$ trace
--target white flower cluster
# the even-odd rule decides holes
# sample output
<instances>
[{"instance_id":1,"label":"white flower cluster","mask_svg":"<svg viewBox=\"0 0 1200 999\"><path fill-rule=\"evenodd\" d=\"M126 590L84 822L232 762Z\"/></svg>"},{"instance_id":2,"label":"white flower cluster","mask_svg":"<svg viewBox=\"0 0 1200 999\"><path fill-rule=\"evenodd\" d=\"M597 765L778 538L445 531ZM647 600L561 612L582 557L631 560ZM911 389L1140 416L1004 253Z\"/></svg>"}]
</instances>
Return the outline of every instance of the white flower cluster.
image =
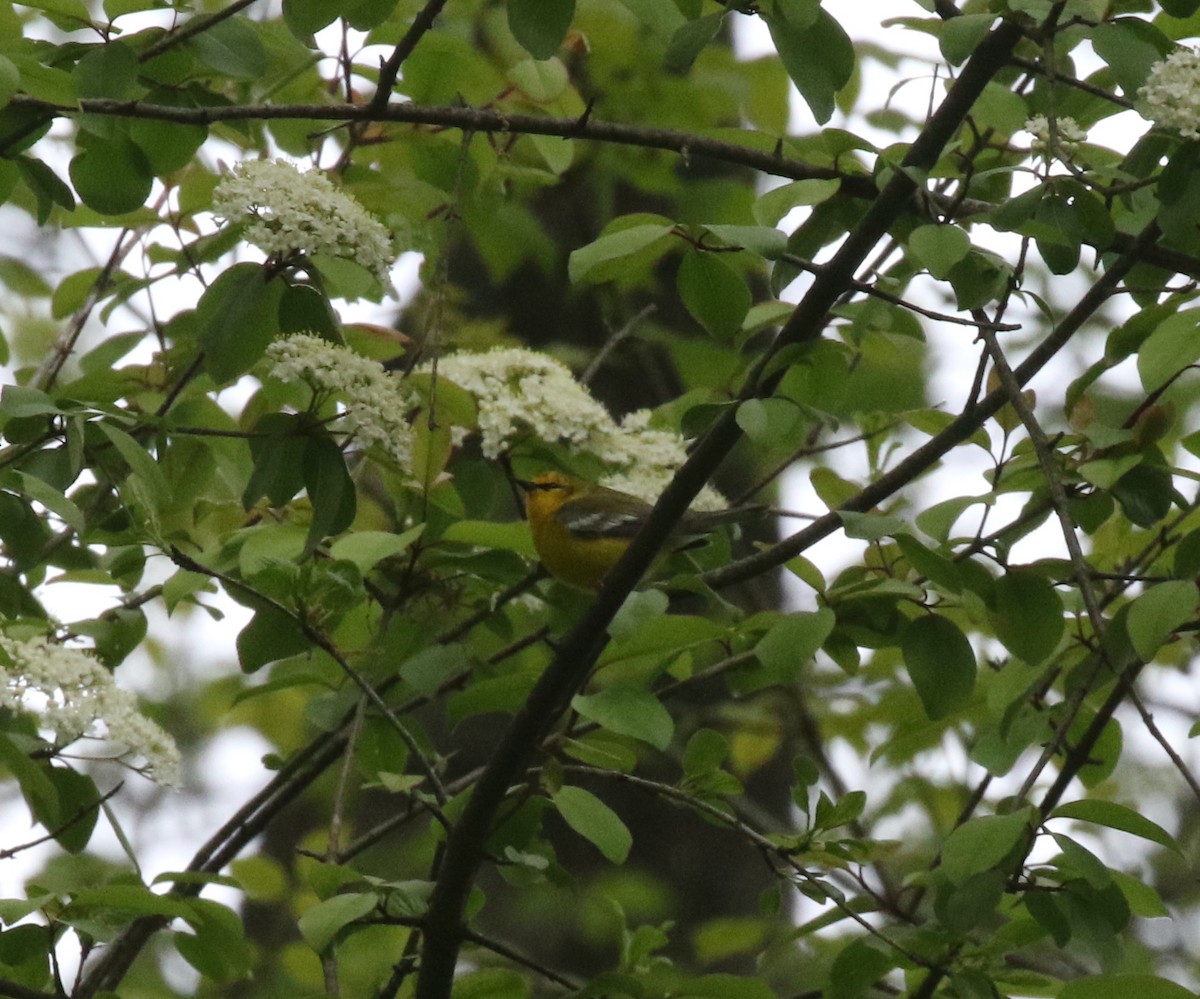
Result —
<instances>
[{"instance_id":1,"label":"white flower cluster","mask_svg":"<svg viewBox=\"0 0 1200 999\"><path fill-rule=\"evenodd\" d=\"M63 747L82 738L103 739L121 748L120 755L139 757L146 762L138 769L162 785L173 787L179 786L180 754L171 736L139 712L134 694L116 686L112 673L84 651L53 644L43 637L22 641L0 635L0 651L3 655L0 707L36 717L40 728L53 732L56 742Z\"/></svg>"},{"instance_id":2,"label":"white flower cluster","mask_svg":"<svg viewBox=\"0 0 1200 999\"><path fill-rule=\"evenodd\" d=\"M302 172L284 160L243 161L220 180L213 192L212 213L230 224L245 221L245 238L271 256L286 257L294 253L329 255L355 261L374 273L387 292L392 290L389 272L395 256L389 231L350 195L339 190L325 175L317 171Z\"/></svg>"},{"instance_id":3,"label":"white flower cluster","mask_svg":"<svg viewBox=\"0 0 1200 999\"><path fill-rule=\"evenodd\" d=\"M1033 135L1032 149L1037 153L1048 149L1054 151L1069 152L1087 139L1087 134L1071 116L1062 116L1057 118L1055 124L1054 147L1051 147L1051 127L1047 116L1038 114L1026 121L1024 129Z\"/></svg>"},{"instance_id":4,"label":"white flower cluster","mask_svg":"<svg viewBox=\"0 0 1200 999\"><path fill-rule=\"evenodd\" d=\"M1153 64L1144 85L1138 91L1140 114L1161 126L1174 129L1185 138L1200 138L1200 53L1188 48L1178 48L1165 59Z\"/></svg>"},{"instance_id":5,"label":"white flower cluster","mask_svg":"<svg viewBox=\"0 0 1200 999\"><path fill-rule=\"evenodd\" d=\"M344 407L340 421L344 430L353 434L364 447L376 447L407 471L410 466L413 436L407 415L416 402L401 380L392 376L377 362L312 334L295 334L275 341L267 349L266 356L272 363L271 374L283 381L306 380L316 389L338 394Z\"/></svg>"},{"instance_id":6,"label":"white flower cluster","mask_svg":"<svg viewBox=\"0 0 1200 999\"><path fill-rule=\"evenodd\" d=\"M639 410L626 415L615 430L597 443L596 452L608 463L621 467L623 471L603 477L602 484L637 496L649 502L655 502L687 456L685 441L676 432L650 427L651 410ZM701 491L691 505L694 510L716 510L725 508L728 504L718 491L709 485Z\"/></svg>"},{"instance_id":7,"label":"white flower cluster","mask_svg":"<svg viewBox=\"0 0 1200 999\"><path fill-rule=\"evenodd\" d=\"M630 414L619 424L562 363L541 353L519 348L498 348L482 353L461 352L439 359L438 372L471 394L476 400L482 453L493 459L526 434L545 441L563 443L578 451L589 453L617 471L602 479L603 484L654 501L686 457L685 441L675 432L649 427L651 413L646 410ZM726 505L716 490L705 489L693 506L698 509L719 509Z\"/></svg>"},{"instance_id":8,"label":"white flower cluster","mask_svg":"<svg viewBox=\"0 0 1200 999\"><path fill-rule=\"evenodd\" d=\"M497 348L483 353L461 352L438 359L438 372L474 396L478 406L478 425L483 455L495 459L515 438L529 433L545 441L558 441L580 447L612 426L611 416L575 378L564 364L543 354L519 348Z\"/></svg>"}]
</instances>

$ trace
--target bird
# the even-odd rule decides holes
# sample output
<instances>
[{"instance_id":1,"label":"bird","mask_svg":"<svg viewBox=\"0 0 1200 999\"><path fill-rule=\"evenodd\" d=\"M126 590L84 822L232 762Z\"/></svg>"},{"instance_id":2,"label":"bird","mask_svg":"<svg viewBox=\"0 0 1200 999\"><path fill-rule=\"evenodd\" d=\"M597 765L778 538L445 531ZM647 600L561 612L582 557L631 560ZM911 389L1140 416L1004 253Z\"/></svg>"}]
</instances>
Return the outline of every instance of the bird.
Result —
<instances>
[{"instance_id":1,"label":"bird","mask_svg":"<svg viewBox=\"0 0 1200 999\"><path fill-rule=\"evenodd\" d=\"M557 471L546 471L534 476L532 480L514 480L525 494L525 508L535 549L544 568L556 579L576 589L595 592L626 550L649 516L653 506L637 496ZM720 524L743 518L755 512L761 513L765 507L747 506L709 512L687 512L672 531L671 540L681 542L674 550L690 547Z\"/></svg>"}]
</instances>

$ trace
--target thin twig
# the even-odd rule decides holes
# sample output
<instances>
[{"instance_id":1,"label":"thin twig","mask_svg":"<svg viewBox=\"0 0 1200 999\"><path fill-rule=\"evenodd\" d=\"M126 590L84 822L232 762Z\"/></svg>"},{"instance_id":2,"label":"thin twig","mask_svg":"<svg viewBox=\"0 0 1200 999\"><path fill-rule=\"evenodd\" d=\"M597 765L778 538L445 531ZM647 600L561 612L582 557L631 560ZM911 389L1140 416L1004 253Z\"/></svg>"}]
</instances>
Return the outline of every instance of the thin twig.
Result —
<instances>
[{"instance_id":1,"label":"thin twig","mask_svg":"<svg viewBox=\"0 0 1200 999\"><path fill-rule=\"evenodd\" d=\"M464 939L499 955L534 972L542 977L574 992L579 990L582 986L557 972L544 966L502 942L467 929L464 934Z\"/></svg>"},{"instance_id":2,"label":"thin twig","mask_svg":"<svg viewBox=\"0 0 1200 999\"><path fill-rule=\"evenodd\" d=\"M376 92L367 108L376 115L387 106L401 67L421 39L432 27L434 21L445 5L446 0L427 0L425 7L415 16L409 29L385 62L381 64Z\"/></svg>"},{"instance_id":3,"label":"thin twig","mask_svg":"<svg viewBox=\"0 0 1200 999\"><path fill-rule=\"evenodd\" d=\"M609 337L585 369L579 378L579 382L584 385L589 385L603 364L618 346L631 335L644 319L655 312L656 308L655 303L650 303L633 316L628 322Z\"/></svg>"},{"instance_id":4,"label":"thin twig","mask_svg":"<svg viewBox=\"0 0 1200 999\"><path fill-rule=\"evenodd\" d=\"M191 18L180 27L164 35L159 41L148 47L139 54L139 62L146 62L162 54L179 44L207 30L238 13L253 4L256 0L234 0L229 6L211 14Z\"/></svg>"},{"instance_id":5,"label":"thin twig","mask_svg":"<svg viewBox=\"0 0 1200 999\"><path fill-rule=\"evenodd\" d=\"M992 323L984 318L967 318L926 308L880 288L869 282L851 278L848 284L851 289L900 307L906 310L933 320L980 329L989 329L997 331L1015 331L1021 329L1021 324ZM808 273L816 274L821 272L825 265L790 253L782 254L780 259Z\"/></svg>"},{"instance_id":6,"label":"thin twig","mask_svg":"<svg viewBox=\"0 0 1200 999\"><path fill-rule=\"evenodd\" d=\"M439 804L444 804L448 799L435 765L425 755L424 750L383 699L378 690L357 671L327 637L305 620L304 616L232 576L198 562L175 547L171 551L172 560L182 568L217 579L228 588L238 590L269 606L294 622L311 642L331 657L400 736L428 779Z\"/></svg>"}]
</instances>

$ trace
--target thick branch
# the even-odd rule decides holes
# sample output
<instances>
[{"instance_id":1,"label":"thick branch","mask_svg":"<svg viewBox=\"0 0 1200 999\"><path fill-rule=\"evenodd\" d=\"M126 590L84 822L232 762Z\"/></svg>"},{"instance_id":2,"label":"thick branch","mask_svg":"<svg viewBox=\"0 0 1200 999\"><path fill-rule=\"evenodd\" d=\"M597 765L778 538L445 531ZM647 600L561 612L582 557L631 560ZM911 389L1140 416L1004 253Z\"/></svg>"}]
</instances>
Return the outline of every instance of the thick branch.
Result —
<instances>
[{"instance_id":1,"label":"thick branch","mask_svg":"<svg viewBox=\"0 0 1200 999\"><path fill-rule=\"evenodd\" d=\"M418 999L446 999L449 995L462 937L464 906L479 867L497 809L574 692L582 685L607 640L606 629L684 511L740 437L733 407L705 436L656 504L643 528L608 577L587 613L562 641L554 659L507 730L448 839L437 883L430 901L417 992ZM811 342L821 336L829 309L848 288L863 260L909 202L918 185L914 177L929 169L992 77L1004 65L1021 35L1015 24L1003 23L980 44L908 155L864 217L814 283L748 381L744 398L771 394L783 373L763 378L764 368L784 346Z\"/></svg>"}]
</instances>

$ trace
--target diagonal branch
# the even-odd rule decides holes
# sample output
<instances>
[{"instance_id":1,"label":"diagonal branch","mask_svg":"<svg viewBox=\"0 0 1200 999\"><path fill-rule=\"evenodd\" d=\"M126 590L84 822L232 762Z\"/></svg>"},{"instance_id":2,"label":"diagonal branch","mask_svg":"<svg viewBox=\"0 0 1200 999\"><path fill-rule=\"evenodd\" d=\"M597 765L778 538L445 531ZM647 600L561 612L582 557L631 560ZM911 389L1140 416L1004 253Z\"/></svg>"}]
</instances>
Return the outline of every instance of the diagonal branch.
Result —
<instances>
[{"instance_id":1,"label":"diagonal branch","mask_svg":"<svg viewBox=\"0 0 1200 999\"><path fill-rule=\"evenodd\" d=\"M464 908L484 855L484 847L498 809L544 737L586 678L607 641L606 628L696 494L741 437L732 406L700 442L654 506L644 526L605 581L590 608L561 641L556 654L502 738L449 837L427 915L421 965L416 992L417 999L445 999L449 996L462 937ZM845 293L859 266L911 200L918 187L915 178L931 168L985 87L1004 65L1021 35L1017 25L1003 21L977 48L926 127L859 224L816 279L770 348L751 372L742 400L772 394L785 372L764 375L767 367L785 346L809 344L821 337L830 307Z\"/></svg>"},{"instance_id":2,"label":"diagonal branch","mask_svg":"<svg viewBox=\"0 0 1200 999\"><path fill-rule=\"evenodd\" d=\"M387 106L402 64L414 50L419 41L432 27L434 21L445 5L446 0L427 0L425 6L418 12L408 30L386 61L381 64L376 92L368 106L372 112L379 113Z\"/></svg>"}]
</instances>

